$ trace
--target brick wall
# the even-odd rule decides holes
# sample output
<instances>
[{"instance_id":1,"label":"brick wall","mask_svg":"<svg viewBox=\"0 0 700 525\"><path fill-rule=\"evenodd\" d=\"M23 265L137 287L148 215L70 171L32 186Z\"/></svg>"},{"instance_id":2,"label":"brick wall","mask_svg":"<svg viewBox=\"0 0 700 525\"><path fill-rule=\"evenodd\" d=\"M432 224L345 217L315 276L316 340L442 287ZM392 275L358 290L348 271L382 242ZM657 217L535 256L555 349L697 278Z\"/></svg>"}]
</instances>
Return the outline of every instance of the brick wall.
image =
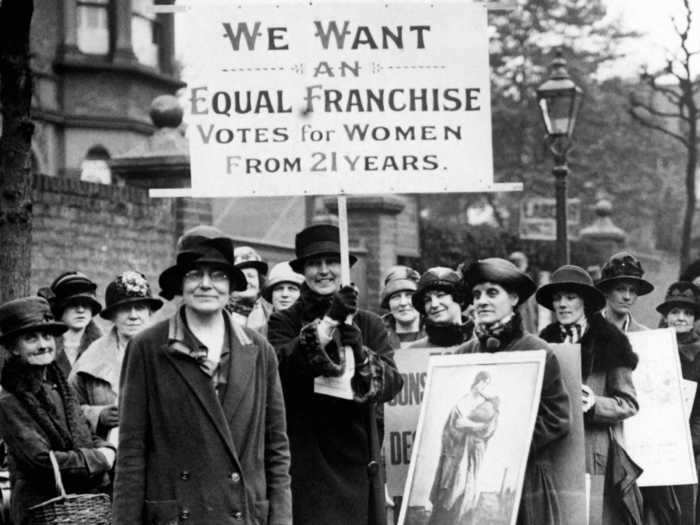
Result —
<instances>
[{"instance_id":1,"label":"brick wall","mask_svg":"<svg viewBox=\"0 0 700 525\"><path fill-rule=\"evenodd\" d=\"M37 175L34 181L34 204L31 289L34 293L39 287L49 285L57 275L66 270L81 270L98 283L98 298L103 302L106 285L119 273L128 269L138 270L146 275L157 294L157 276L174 259L174 245L177 238L175 204L171 199L149 199L147 190L133 187L119 187L83 182L75 180Z\"/></svg>"}]
</instances>

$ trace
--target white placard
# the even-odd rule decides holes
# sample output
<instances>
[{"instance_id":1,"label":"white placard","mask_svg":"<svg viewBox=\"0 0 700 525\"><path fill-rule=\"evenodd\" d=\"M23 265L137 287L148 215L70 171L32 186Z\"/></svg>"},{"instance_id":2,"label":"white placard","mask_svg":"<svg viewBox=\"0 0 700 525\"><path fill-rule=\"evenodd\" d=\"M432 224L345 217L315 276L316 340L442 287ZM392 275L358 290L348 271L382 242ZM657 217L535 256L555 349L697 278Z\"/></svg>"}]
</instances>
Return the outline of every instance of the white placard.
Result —
<instances>
[{"instance_id":1,"label":"white placard","mask_svg":"<svg viewBox=\"0 0 700 525\"><path fill-rule=\"evenodd\" d=\"M485 4L459 1L433 3L411 2L228 2L195 0L179 16L188 18L184 62L188 63L186 105L191 159L192 191L187 194L197 197L394 193L518 189L518 185L493 185L487 15Z\"/></svg>"},{"instance_id":2,"label":"white placard","mask_svg":"<svg viewBox=\"0 0 700 525\"><path fill-rule=\"evenodd\" d=\"M637 481L639 486L661 486L691 484L698 482L689 426L689 414L685 405L680 362L674 329L667 328L627 333L634 350L639 356L639 363L632 375L640 408L638 414L624 421L625 447L631 457L644 471Z\"/></svg>"}]
</instances>

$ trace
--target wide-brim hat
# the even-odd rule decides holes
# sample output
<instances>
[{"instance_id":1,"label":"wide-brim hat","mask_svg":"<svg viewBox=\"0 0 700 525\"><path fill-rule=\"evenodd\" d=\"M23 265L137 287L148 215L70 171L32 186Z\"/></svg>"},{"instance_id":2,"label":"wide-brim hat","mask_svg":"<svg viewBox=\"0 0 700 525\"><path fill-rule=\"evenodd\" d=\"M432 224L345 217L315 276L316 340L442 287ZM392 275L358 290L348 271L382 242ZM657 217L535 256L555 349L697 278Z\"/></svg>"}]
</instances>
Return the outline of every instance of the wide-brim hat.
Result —
<instances>
[{"instance_id":1,"label":"wide-brim hat","mask_svg":"<svg viewBox=\"0 0 700 525\"><path fill-rule=\"evenodd\" d=\"M283 283L290 283L295 285L300 288L304 281L304 276L294 271L288 262L283 262L277 264L272 268L268 277L266 285L262 292L262 297L269 302L272 303L272 293L276 285Z\"/></svg>"},{"instance_id":2,"label":"wide-brim hat","mask_svg":"<svg viewBox=\"0 0 700 525\"><path fill-rule=\"evenodd\" d=\"M418 282L420 279L420 274L415 270L409 267L401 265L391 267L384 280L384 287L381 293L381 307L385 309L389 309L389 300L393 294L404 291L415 292L418 287Z\"/></svg>"},{"instance_id":3,"label":"wide-brim hat","mask_svg":"<svg viewBox=\"0 0 700 525\"><path fill-rule=\"evenodd\" d=\"M587 310L594 312L601 310L606 304L605 296L595 287L592 278L583 268L573 265L564 265L553 272L551 276L551 282L539 288L536 293L536 301L541 305L553 311L553 298L555 294L560 291L572 291L581 297Z\"/></svg>"},{"instance_id":4,"label":"wide-brim hat","mask_svg":"<svg viewBox=\"0 0 700 525\"><path fill-rule=\"evenodd\" d=\"M296 258L290 262L291 268L298 273L303 274L305 262L310 258L325 256L340 256L340 237L338 227L330 224L318 224L307 227L295 236L295 252ZM357 260L355 256L348 255L351 267Z\"/></svg>"},{"instance_id":5,"label":"wide-brim hat","mask_svg":"<svg viewBox=\"0 0 700 525\"><path fill-rule=\"evenodd\" d=\"M690 282L684 281L679 281L670 285L663 303L659 304L655 309L665 317L671 309L675 307L687 308L693 311L696 318L700 317L700 289Z\"/></svg>"},{"instance_id":6,"label":"wide-brim hat","mask_svg":"<svg viewBox=\"0 0 700 525\"><path fill-rule=\"evenodd\" d=\"M524 303L535 291L537 287L532 279L526 274L522 272L510 261L500 258L495 257L478 260L472 263L462 270L464 284L469 291L478 284L485 282L491 282L497 284L514 293L518 296L518 305Z\"/></svg>"},{"instance_id":7,"label":"wide-brim hat","mask_svg":"<svg viewBox=\"0 0 700 525\"><path fill-rule=\"evenodd\" d=\"M111 319L116 310L122 307L135 304L144 304L148 306L152 312L157 310L163 305L163 301L152 296L152 292L149 284L144 275L139 272L133 271L126 271L115 278L107 287L105 294L105 308L100 312L100 316L106 319Z\"/></svg>"},{"instance_id":8,"label":"wide-brim hat","mask_svg":"<svg viewBox=\"0 0 700 525\"><path fill-rule=\"evenodd\" d=\"M176 246L176 264L163 271L159 277L160 295L169 300L175 296L182 294L182 283L185 273L190 270L197 264L208 264L216 267L226 272L230 280L230 291L241 291L247 289L247 282L243 273L234 263L234 245L233 240L218 229L212 226L198 226L187 231L180 237Z\"/></svg>"},{"instance_id":9,"label":"wide-brim hat","mask_svg":"<svg viewBox=\"0 0 700 525\"><path fill-rule=\"evenodd\" d=\"M648 281L643 278L644 272L640 260L633 255L627 252L619 252L611 257L605 264L601 270L601 279L594 285L604 293L608 290L621 282L631 282L635 284L637 288L637 295L642 296L650 293L654 290L654 286Z\"/></svg>"},{"instance_id":10,"label":"wide-brim hat","mask_svg":"<svg viewBox=\"0 0 700 525\"><path fill-rule=\"evenodd\" d=\"M62 334L68 329L66 324L55 320L48 301L41 297L35 296L16 299L0 305L0 344L5 345L14 337L30 331L46 331L57 337Z\"/></svg>"},{"instance_id":11,"label":"wide-brim hat","mask_svg":"<svg viewBox=\"0 0 700 525\"><path fill-rule=\"evenodd\" d=\"M267 263L263 261L261 256L256 250L249 246L242 246L234 248L234 264L238 269L252 268L256 269L261 276L264 276L268 273L269 267Z\"/></svg>"},{"instance_id":12,"label":"wide-brim hat","mask_svg":"<svg viewBox=\"0 0 700 525\"><path fill-rule=\"evenodd\" d=\"M461 278L458 272L448 267L434 267L429 269L421 275L414 293L411 299L415 309L420 312L424 312L425 308L425 295L430 291L437 290L441 290L450 294L456 302L462 304L465 297Z\"/></svg>"},{"instance_id":13,"label":"wide-brim hat","mask_svg":"<svg viewBox=\"0 0 700 525\"><path fill-rule=\"evenodd\" d=\"M42 296L48 301L53 312L56 317L61 317L65 309L70 306L79 303L84 303L89 305L93 316L102 311L102 306L96 296L97 284L90 279L83 273L75 271L69 271L63 273L55 279L48 289L42 288Z\"/></svg>"}]
</instances>

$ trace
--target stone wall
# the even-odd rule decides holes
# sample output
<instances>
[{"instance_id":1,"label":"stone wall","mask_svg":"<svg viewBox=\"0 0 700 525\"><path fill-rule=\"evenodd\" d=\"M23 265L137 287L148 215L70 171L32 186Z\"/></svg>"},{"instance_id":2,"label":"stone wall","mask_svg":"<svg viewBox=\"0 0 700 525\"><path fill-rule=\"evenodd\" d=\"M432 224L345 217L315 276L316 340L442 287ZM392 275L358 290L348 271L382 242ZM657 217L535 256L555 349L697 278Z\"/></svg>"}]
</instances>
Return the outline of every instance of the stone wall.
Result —
<instances>
[{"instance_id":1,"label":"stone wall","mask_svg":"<svg viewBox=\"0 0 700 525\"><path fill-rule=\"evenodd\" d=\"M173 261L175 241L177 236L176 215L173 211L175 203L170 199L149 199L147 190L133 187L119 187L83 182L77 180L37 175L34 180L34 204L31 289L33 294L39 287L48 285L62 272L68 270L82 271L98 283L98 297L102 302L106 285L119 273L128 269L138 270L146 275L158 293L157 277L162 270Z\"/></svg>"}]
</instances>

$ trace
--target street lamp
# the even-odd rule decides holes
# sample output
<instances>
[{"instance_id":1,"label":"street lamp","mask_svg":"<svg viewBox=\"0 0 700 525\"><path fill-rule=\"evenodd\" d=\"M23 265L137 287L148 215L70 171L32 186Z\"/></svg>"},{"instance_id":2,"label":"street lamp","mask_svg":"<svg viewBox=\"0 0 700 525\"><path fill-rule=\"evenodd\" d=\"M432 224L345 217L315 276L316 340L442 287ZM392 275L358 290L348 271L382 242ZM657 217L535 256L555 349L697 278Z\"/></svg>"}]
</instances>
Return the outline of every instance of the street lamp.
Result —
<instances>
[{"instance_id":1,"label":"street lamp","mask_svg":"<svg viewBox=\"0 0 700 525\"><path fill-rule=\"evenodd\" d=\"M550 66L550 77L537 90L537 98L539 107L546 130L545 142L552 153L554 158L553 174L555 178L556 221L556 254L558 267L569 263L569 249L567 235L567 194L566 179L569 171L566 161L566 156L572 145L572 136L583 97L583 92L570 78L566 68L566 61L559 50L556 55Z\"/></svg>"}]
</instances>

